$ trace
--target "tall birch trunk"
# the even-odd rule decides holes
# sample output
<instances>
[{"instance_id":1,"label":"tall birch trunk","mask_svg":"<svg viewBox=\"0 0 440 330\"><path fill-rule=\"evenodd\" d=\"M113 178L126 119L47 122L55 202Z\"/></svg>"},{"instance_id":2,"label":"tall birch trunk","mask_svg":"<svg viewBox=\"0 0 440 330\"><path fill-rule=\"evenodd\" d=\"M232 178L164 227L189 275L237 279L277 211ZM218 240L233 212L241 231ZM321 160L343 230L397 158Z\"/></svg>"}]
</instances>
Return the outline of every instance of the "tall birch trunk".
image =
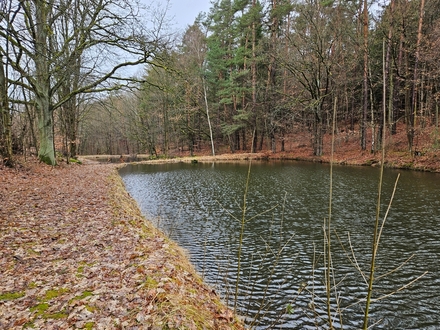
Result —
<instances>
[{"instance_id":1,"label":"tall birch trunk","mask_svg":"<svg viewBox=\"0 0 440 330\"><path fill-rule=\"evenodd\" d=\"M257 138L258 131L257 130L257 122L256 105L257 99L256 93L257 79L256 60L257 62L256 55L256 25L254 20L252 26L252 61L251 65L252 87L252 104L251 102L253 121L253 133L251 150L252 154L256 152ZM256 0L253 0L252 5L254 8L256 5Z\"/></svg>"},{"instance_id":2,"label":"tall birch trunk","mask_svg":"<svg viewBox=\"0 0 440 330\"><path fill-rule=\"evenodd\" d=\"M361 149L366 151L366 145L367 123L368 101L369 97L368 86L368 34L369 30L368 23L369 25L368 18L368 5L367 0L363 0L363 54L364 54L363 58L364 62L363 73L363 105L361 125Z\"/></svg>"},{"instance_id":3,"label":"tall birch trunk","mask_svg":"<svg viewBox=\"0 0 440 330\"><path fill-rule=\"evenodd\" d=\"M407 127L407 131L409 151L412 153L413 149L415 130L416 121L417 115L417 99L418 77L418 67L420 55L420 47L422 35L422 29L424 14L424 10L425 0L421 0L420 5L418 28L416 47L415 56L415 62L414 66L413 79L411 93L411 110L409 120L409 124Z\"/></svg>"}]
</instances>

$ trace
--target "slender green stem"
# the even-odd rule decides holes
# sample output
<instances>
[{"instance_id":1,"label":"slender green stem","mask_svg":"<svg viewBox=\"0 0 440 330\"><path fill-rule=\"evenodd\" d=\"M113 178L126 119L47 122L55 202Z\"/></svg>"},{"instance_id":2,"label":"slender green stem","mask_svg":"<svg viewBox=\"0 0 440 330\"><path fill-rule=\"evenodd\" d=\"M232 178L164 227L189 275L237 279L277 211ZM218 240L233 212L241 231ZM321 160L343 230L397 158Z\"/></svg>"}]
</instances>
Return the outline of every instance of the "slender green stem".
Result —
<instances>
[{"instance_id":1,"label":"slender green stem","mask_svg":"<svg viewBox=\"0 0 440 330\"><path fill-rule=\"evenodd\" d=\"M330 330L334 328L331 314L331 271L332 267L331 248L331 227L332 205L332 192L333 170L334 146L335 136L336 116L337 96L334 102L333 116L332 139L331 149L330 172L330 179L328 215L328 219L326 225L325 244L324 248L326 252L326 261L327 265L326 270L326 281L327 303L327 310L329 326Z\"/></svg>"},{"instance_id":2,"label":"slender green stem","mask_svg":"<svg viewBox=\"0 0 440 330\"><path fill-rule=\"evenodd\" d=\"M241 268L241 260L242 246L244 230L245 225L246 221L246 203L249 184L250 179L251 167L251 161L249 161L249 165L248 170L243 201L242 213L240 233L239 240L238 252L237 261L237 272L235 289L234 306L234 313L236 313L238 298L238 293L240 276Z\"/></svg>"},{"instance_id":3,"label":"slender green stem","mask_svg":"<svg viewBox=\"0 0 440 330\"><path fill-rule=\"evenodd\" d=\"M366 301L363 329L366 330L368 327L369 310L370 306L373 287L375 267L376 258L378 249L378 242L379 220L380 212L381 194L383 177L384 157L382 154L382 161L380 173L376 211L376 216L374 229L373 242L372 253L370 267L370 275L368 283L368 287Z\"/></svg>"},{"instance_id":4,"label":"slender green stem","mask_svg":"<svg viewBox=\"0 0 440 330\"><path fill-rule=\"evenodd\" d=\"M382 137L382 151L380 173L379 181L377 202L376 209L376 214L373 239L372 253L370 267L370 274L368 283L368 287L366 301L365 311L363 325L363 329L367 330L368 326L369 312L371 301L375 271L375 265L378 248L379 239L379 223L380 211L381 197L383 178L384 165L385 159L385 143L386 133L385 129L386 125L386 103L384 100L383 105L383 114ZM386 80L385 65L385 61L383 61L383 77L384 81ZM383 99L386 100L386 90L384 87L383 94ZM385 41L383 44L383 50L385 47ZM384 55L386 53L383 51Z\"/></svg>"}]
</instances>

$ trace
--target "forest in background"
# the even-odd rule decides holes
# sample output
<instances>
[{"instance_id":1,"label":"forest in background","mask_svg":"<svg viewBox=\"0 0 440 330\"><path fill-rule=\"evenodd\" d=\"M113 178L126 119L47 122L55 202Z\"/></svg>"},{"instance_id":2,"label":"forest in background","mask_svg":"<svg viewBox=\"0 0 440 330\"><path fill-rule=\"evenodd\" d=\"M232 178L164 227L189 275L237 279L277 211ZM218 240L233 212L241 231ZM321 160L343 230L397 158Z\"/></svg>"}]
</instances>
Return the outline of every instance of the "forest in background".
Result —
<instances>
[{"instance_id":1,"label":"forest in background","mask_svg":"<svg viewBox=\"0 0 440 330\"><path fill-rule=\"evenodd\" d=\"M58 154L70 159L80 154L149 154L152 158L172 156L187 151L192 154L203 149L212 153L229 152L285 151L285 141L295 140L295 136L307 134L315 156L322 156L324 135L331 133L334 108L338 134L343 132L358 137L359 150L380 150L383 129L390 136L404 129L408 154L420 153L414 145L417 137L427 130L431 133L433 151L438 150L438 105L440 94L440 1L410 0L371 1L293 0L214 0L209 13L201 13L184 31L173 31L167 18L167 5L148 4L143 6L132 0L14 0L1 3L0 30L0 156L5 164L13 164L14 154L37 154L41 161L54 165ZM134 69L140 66L143 72L139 75L133 74Z\"/></svg>"}]
</instances>

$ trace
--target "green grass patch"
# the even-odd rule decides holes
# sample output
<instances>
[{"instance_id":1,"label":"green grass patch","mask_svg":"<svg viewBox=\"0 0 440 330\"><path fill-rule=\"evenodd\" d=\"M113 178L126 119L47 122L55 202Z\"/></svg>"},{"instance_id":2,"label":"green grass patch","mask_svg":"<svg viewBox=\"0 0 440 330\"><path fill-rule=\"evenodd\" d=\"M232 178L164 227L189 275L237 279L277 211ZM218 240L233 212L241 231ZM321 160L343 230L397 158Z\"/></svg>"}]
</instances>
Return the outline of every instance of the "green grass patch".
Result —
<instances>
[{"instance_id":1,"label":"green grass patch","mask_svg":"<svg viewBox=\"0 0 440 330\"><path fill-rule=\"evenodd\" d=\"M74 163L81 164L83 163L79 160L74 158L70 158L69 161L70 163Z\"/></svg>"},{"instance_id":2,"label":"green grass patch","mask_svg":"<svg viewBox=\"0 0 440 330\"><path fill-rule=\"evenodd\" d=\"M145 281L144 286L148 289L157 287L158 283L155 279L151 277L147 277Z\"/></svg>"},{"instance_id":3,"label":"green grass patch","mask_svg":"<svg viewBox=\"0 0 440 330\"><path fill-rule=\"evenodd\" d=\"M25 296L25 292L24 291L20 291L18 292L8 292L0 294L0 301L13 300L21 298Z\"/></svg>"}]
</instances>

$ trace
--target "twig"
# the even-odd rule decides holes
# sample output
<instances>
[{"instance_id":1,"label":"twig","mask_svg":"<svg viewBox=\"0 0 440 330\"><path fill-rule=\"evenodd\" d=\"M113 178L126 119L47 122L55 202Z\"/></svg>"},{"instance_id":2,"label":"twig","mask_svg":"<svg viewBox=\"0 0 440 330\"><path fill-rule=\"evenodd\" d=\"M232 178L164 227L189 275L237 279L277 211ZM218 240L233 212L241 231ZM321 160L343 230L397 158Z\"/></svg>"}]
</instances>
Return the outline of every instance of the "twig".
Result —
<instances>
[{"instance_id":1,"label":"twig","mask_svg":"<svg viewBox=\"0 0 440 330\"><path fill-rule=\"evenodd\" d=\"M406 264L408 263L410 259L411 259L416 255L414 254L412 255L400 265L387 273L380 276L375 279L378 280L387 276L395 272L401 268Z\"/></svg>"},{"instance_id":2,"label":"twig","mask_svg":"<svg viewBox=\"0 0 440 330\"><path fill-rule=\"evenodd\" d=\"M385 213L377 239L376 249L378 247L379 243L387 217L391 207L394 197L397 187L398 181L400 177L400 172L397 176L393 190L390 201L389 202L386 213Z\"/></svg>"},{"instance_id":3,"label":"twig","mask_svg":"<svg viewBox=\"0 0 440 330\"><path fill-rule=\"evenodd\" d=\"M389 297L390 296L408 287L417 281L424 276L429 273L429 271L425 271L424 273L416 278L410 282L402 286L396 290L388 294L382 296L378 298L371 300L374 302L382 300Z\"/></svg>"},{"instance_id":4,"label":"twig","mask_svg":"<svg viewBox=\"0 0 440 330\"><path fill-rule=\"evenodd\" d=\"M368 282L360 266L359 265L353 249L353 246L351 242L350 234L348 231L347 233L349 244L350 249L352 257L351 258L349 254L346 250L345 247L342 242L342 241L336 231L335 230L335 234L337 237L339 242L347 257L350 262L359 273L360 273L364 280L367 285L368 285Z\"/></svg>"}]
</instances>

